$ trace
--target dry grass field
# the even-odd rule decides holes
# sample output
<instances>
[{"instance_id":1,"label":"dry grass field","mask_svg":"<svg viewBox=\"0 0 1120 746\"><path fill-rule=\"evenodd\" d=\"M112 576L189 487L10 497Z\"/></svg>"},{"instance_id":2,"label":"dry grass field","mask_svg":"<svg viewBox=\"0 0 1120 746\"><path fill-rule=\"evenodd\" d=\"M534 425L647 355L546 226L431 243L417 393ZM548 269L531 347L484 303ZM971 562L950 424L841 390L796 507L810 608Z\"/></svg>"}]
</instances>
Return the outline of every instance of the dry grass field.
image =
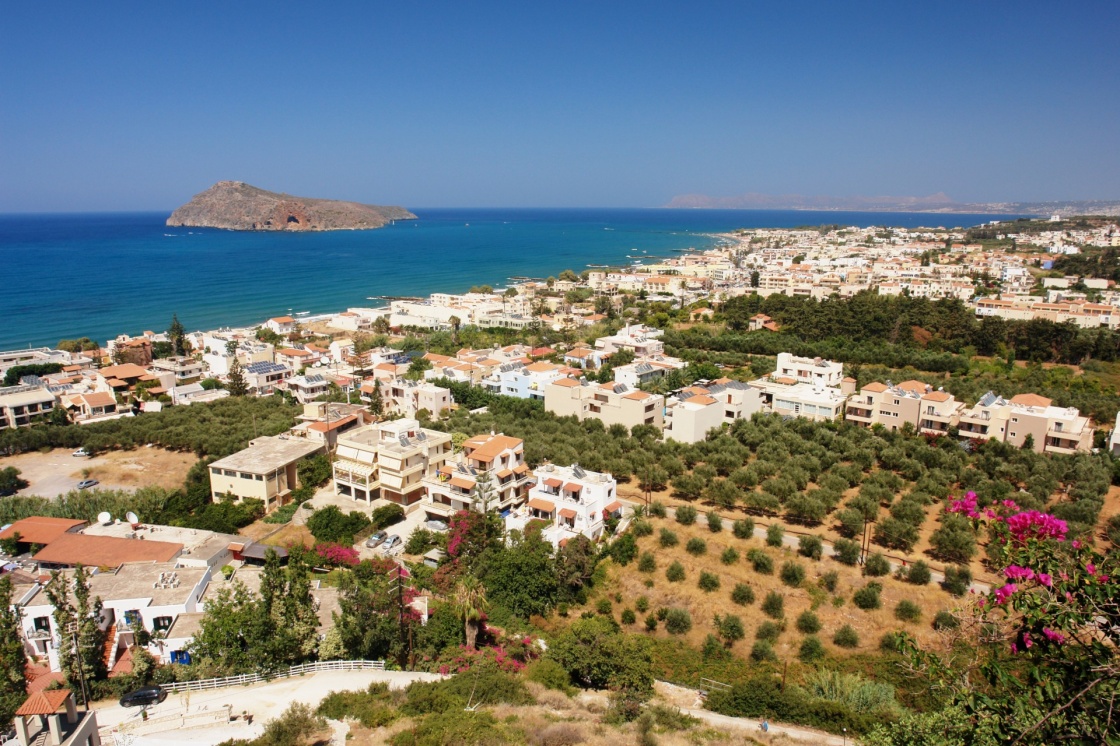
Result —
<instances>
[{"instance_id":1,"label":"dry grass field","mask_svg":"<svg viewBox=\"0 0 1120 746\"><path fill-rule=\"evenodd\" d=\"M799 556L794 550L767 547L762 539L739 539L732 535L730 521L725 521L722 533L711 533L702 517L694 526L683 526L670 519L650 519L655 533L638 540L639 552L650 552L656 557L656 570L651 573L639 572L636 560L625 567L608 564L608 580L584 608L570 610L570 616L578 616L583 610L595 610L599 598L610 598L616 620L624 609L634 609L638 597L647 597L650 613L661 607L679 607L689 610L693 630L677 638L699 647L708 633L714 633L713 617L732 613L742 618L747 636L732 647L733 653L745 658L754 642L756 630L764 621L774 621L759 609L768 592L775 591L783 597L785 629L773 647L780 657L794 657L805 635L796 629L797 616L811 609L823 626L817 634L831 654L839 655L876 650L884 632L903 629L922 642L933 642L937 635L930 625L936 612L957 607L970 601L953 597L933 584L921 588L890 577L864 578L860 570L829 559L818 561ZM869 611L860 610L852 602L852 593L872 580L882 583L881 608ZM802 587L790 588L779 579L782 564L793 560L806 570ZM745 556L749 549L760 549L773 559L774 575L757 573ZM917 603L923 613L919 622L904 623L893 616L896 605L904 599ZM859 646L854 649L843 649L832 644L833 634L844 625L850 625L859 634ZM732 590L738 582L748 584L756 594L754 603L742 607L731 601ZM702 570L719 576L720 588L707 593L697 586ZM828 593L818 586L820 576L834 570L840 578L835 593ZM686 577L682 582L669 582L665 571L675 560L685 567ZM661 548L658 537L662 527L675 532L679 541L675 547ZM706 553L697 557L684 549L690 538L701 538L707 545ZM721 562L721 555L728 546L738 550L739 561L727 566ZM644 614L636 611L637 621L629 631L644 631ZM671 637L660 624L653 634L658 637Z\"/></svg>"},{"instance_id":2,"label":"dry grass field","mask_svg":"<svg viewBox=\"0 0 1120 746\"><path fill-rule=\"evenodd\" d=\"M54 497L74 489L78 481L86 478L99 480L102 488L128 490L151 486L156 486L171 489L181 487L190 468L198 459L193 453L170 451L158 448L138 448L133 450L109 451L90 458L72 456L72 449L53 449L47 452L32 452L0 458L0 468L16 467L31 484L21 494Z\"/></svg>"}]
</instances>

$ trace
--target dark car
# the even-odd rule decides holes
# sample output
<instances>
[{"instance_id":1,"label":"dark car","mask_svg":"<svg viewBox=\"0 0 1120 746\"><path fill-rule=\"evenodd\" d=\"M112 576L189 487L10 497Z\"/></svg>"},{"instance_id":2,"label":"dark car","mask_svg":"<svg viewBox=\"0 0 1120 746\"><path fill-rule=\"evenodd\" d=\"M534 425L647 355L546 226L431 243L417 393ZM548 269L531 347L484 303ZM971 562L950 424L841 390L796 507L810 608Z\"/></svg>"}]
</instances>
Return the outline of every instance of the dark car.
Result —
<instances>
[{"instance_id":1,"label":"dark car","mask_svg":"<svg viewBox=\"0 0 1120 746\"><path fill-rule=\"evenodd\" d=\"M157 686L150 686L141 688L126 694L119 701L120 706L124 707L149 706L162 702L167 697L167 692Z\"/></svg>"}]
</instances>

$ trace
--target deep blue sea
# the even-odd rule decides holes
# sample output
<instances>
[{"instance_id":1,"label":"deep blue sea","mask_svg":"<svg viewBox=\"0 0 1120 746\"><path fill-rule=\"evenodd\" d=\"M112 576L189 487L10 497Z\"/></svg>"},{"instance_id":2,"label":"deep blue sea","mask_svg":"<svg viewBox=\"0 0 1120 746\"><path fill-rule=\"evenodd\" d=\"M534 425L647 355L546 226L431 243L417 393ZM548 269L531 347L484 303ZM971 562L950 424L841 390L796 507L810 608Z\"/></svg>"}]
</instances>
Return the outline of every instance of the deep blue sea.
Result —
<instances>
[{"instance_id":1,"label":"deep blue sea","mask_svg":"<svg viewBox=\"0 0 1120 746\"><path fill-rule=\"evenodd\" d=\"M369 296L412 296L438 292L463 292L476 283L503 286L511 276L545 277L569 268L579 272L591 264L628 265L628 256L673 257L674 250L711 247L717 241L710 234L740 228L814 225L969 226L1009 216L890 213L634 209L414 209L420 220L399 222L378 230L283 234L166 227L166 213L0 215L0 349L56 344L60 339L87 336L102 343L118 334L165 330L174 312L189 330L246 325L291 312L325 313L350 307L380 305Z\"/></svg>"}]
</instances>

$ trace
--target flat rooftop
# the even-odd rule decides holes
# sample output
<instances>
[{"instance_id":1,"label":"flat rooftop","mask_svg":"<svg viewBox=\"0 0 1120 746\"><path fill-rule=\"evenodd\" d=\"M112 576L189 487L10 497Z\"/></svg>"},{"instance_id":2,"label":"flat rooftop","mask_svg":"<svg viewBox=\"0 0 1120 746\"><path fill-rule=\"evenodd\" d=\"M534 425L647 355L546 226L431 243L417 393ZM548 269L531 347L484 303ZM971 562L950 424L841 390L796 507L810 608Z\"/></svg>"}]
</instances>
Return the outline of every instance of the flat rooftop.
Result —
<instances>
[{"instance_id":1,"label":"flat rooftop","mask_svg":"<svg viewBox=\"0 0 1120 746\"><path fill-rule=\"evenodd\" d=\"M149 606L177 605L185 602L193 590L208 572L208 568L177 568L174 562L141 562L123 564L114 572L100 572L90 578L90 592L106 601L150 598Z\"/></svg>"},{"instance_id":2,"label":"flat rooftop","mask_svg":"<svg viewBox=\"0 0 1120 746\"><path fill-rule=\"evenodd\" d=\"M288 438L281 436L257 438L245 449L210 464L210 468L220 468L256 474L268 474L322 450L324 444L300 438Z\"/></svg>"}]
</instances>

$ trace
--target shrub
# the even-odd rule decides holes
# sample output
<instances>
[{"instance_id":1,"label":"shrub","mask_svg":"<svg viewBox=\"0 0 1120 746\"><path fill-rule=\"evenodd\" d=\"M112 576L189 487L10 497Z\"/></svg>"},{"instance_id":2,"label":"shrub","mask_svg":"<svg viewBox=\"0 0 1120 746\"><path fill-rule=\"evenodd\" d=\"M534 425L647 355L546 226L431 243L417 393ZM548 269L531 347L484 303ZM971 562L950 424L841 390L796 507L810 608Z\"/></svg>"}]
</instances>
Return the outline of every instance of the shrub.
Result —
<instances>
[{"instance_id":1,"label":"shrub","mask_svg":"<svg viewBox=\"0 0 1120 746\"><path fill-rule=\"evenodd\" d=\"M783 625L772 621L765 621L760 624L756 630L756 639L770 642L772 643L776 641L783 630Z\"/></svg>"},{"instance_id":2,"label":"shrub","mask_svg":"<svg viewBox=\"0 0 1120 746\"><path fill-rule=\"evenodd\" d=\"M880 601L881 585L872 581L858 590L853 595L853 603L859 608L863 610L872 610L880 608Z\"/></svg>"},{"instance_id":3,"label":"shrub","mask_svg":"<svg viewBox=\"0 0 1120 746\"><path fill-rule=\"evenodd\" d=\"M687 552L693 555L698 556L705 554L707 551L707 546L705 540L695 537L688 540L685 547Z\"/></svg>"},{"instance_id":4,"label":"shrub","mask_svg":"<svg viewBox=\"0 0 1120 746\"><path fill-rule=\"evenodd\" d=\"M751 563L754 570L760 574L769 575L773 575L773 561L771 557L763 551L758 549L753 549L748 551L747 558Z\"/></svg>"},{"instance_id":5,"label":"shrub","mask_svg":"<svg viewBox=\"0 0 1120 746\"><path fill-rule=\"evenodd\" d=\"M376 509L371 513L370 522L375 530L381 530L401 522L405 519L405 511L400 505L392 504L387 504Z\"/></svg>"},{"instance_id":6,"label":"shrub","mask_svg":"<svg viewBox=\"0 0 1120 746\"><path fill-rule=\"evenodd\" d=\"M606 598L601 598L596 603L596 612L601 615L607 616L612 614L613 609L611 601Z\"/></svg>"},{"instance_id":7,"label":"shrub","mask_svg":"<svg viewBox=\"0 0 1120 746\"><path fill-rule=\"evenodd\" d=\"M917 604L909 600L904 599L897 604L894 611L895 617L901 621L909 622L913 623L919 621L921 617L921 609Z\"/></svg>"},{"instance_id":8,"label":"shrub","mask_svg":"<svg viewBox=\"0 0 1120 746\"><path fill-rule=\"evenodd\" d=\"M784 615L784 601L783 596L775 591L771 591L766 596L761 606L762 612L774 619L781 619Z\"/></svg>"},{"instance_id":9,"label":"shrub","mask_svg":"<svg viewBox=\"0 0 1120 746\"><path fill-rule=\"evenodd\" d=\"M791 587L795 588L800 586L804 580L805 574L804 568L796 562L788 561L781 566L780 577L783 583Z\"/></svg>"},{"instance_id":10,"label":"shrub","mask_svg":"<svg viewBox=\"0 0 1120 746\"><path fill-rule=\"evenodd\" d=\"M859 560L861 551L860 546L857 542L847 539L841 538L836 541L834 545L834 558L843 564L851 566L855 566Z\"/></svg>"},{"instance_id":11,"label":"shrub","mask_svg":"<svg viewBox=\"0 0 1120 746\"><path fill-rule=\"evenodd\" d=\"M680 562L675 561L667 568L666 575L666 579L670 582L680 582L684 580L686 576L685 570L683 566Z\"/></svg>"},{"instance_id":12,"label":"shrub","mask_svg":"<svg viewBox=\"0 0 1120 746\"><path fill-rule=\"evenodd\" d=\"M582 731L575 723L565 722L556 722L548 725L530 735L529 743L533 746L575 746L582 743L586 740Z\"/></svg>"},{"instance_id":13,"label":"shrub","mask_svg":"<svg viewBox=\"0 0 1120 746\"><path fill-rule=\"evenodd\" d=\"M824 657L825 653L824 647L820 640L815 636L808 636L802 642L799 648L798 656L801 661L807 663L812 663Z\"/></svg>"},{"instance_id":14,"label":"shrub","mask_svg":"<svg viewBox=\"0 0 1120 746\"><path fill-rule=\"evenodd\" d=\"M636 620L636 616L633 610L629 609L625 609L621 614L621 620L622 624L629 625L634 624Z\"/></svg>"},{"instance_id":15,"label":"shrub","mask_svg":"<svg viewBox=\"0 0 1120 746\"><path fill-rule=\"evenodd\" d=\"M713 592L719 589L720 585L720 581L719 576L713 573L702 571L699 578L698 587L705 592Z\"/></svg>"},{"instance_id":16,"label":"shrub","mask_svg":"<svg viewBox=\"0 0 1120 746\"><path fill-rule=\"evenodd\" d=\"M653 527L649 521L639 518L632 521L630 529L636 537L644 537L653 533Z\"/></svg>"},{"instance_id":17,"label":"shrub","mask_svg":"<svg viewBox=\"0 0 1120 746\"><path fill-rule=\"evenodd\" d=\"M635 607L638 612L643 613L647 612L649 608L649 601L647 597L643 595L638 597L635 601Z\"/></svg>"},{"instance_id":18,"label":"shrub","mask_svg":"<svg viewBox=\"0 0 1120 746\"><path fill-rule=\"evenodd\" d=\"M814 634L821 629L821 623L818 617L811 611L803 611L797 618L796 626L799 631L805 634Z\"/></svg>"},{"instance_id":19,"label":"shrub","mask_svg":"<svg viewBox=\"0 0 1120 746\"><path fill-rule=\"evenodd\" d=\"M811 535L807 535L799 537L799 544L798 553L805 557L816 560L820 560L822 555L823 547L823 543L820 537Z\"/></svg>"},{"instance_id":20,"label":"shrub","mask_svg":"<svg viewBox=\"0 0 1120 746\"><path fill-rule=\"evenodd\" d=\"M880 553L876 553L868 557L864 567L864 574L871 577L879 577L884 576L890 573L890 565L888 560Z\"/></svg>"},{"instance_id":21,"label":"shrub","mask_svg":"<svg viewBox=\"0 0 1120 746\"><path fill-rule=\"evenodd\" d=\"M666 528L661 528L659 535L659 545L663 548L669 548L677 545L679 541L676 533Z\"/></svg>"},{"instance_id":22,"label":"shrub","mask_svg":"<svg viewBox=\"0 0 1120 746\"><path fill-rule=\"evenodd\" d=\"M658 621L664 621L668 613L668 609L665 607L659 607L655 613Z\"/></svg>"},{"instance_id":23,"label":"shrub","mask_svg":"<svg viewBox=\"0 0 1120 746\"><path fill-rule=\"evenodd\" d=\"M905 637L904 633L897 631L890 631L881 636L879 648L884 652L898 652L901 644Z\"/></svg>"},{"instance_id":24,"label":"shrub","mask_svg":"<svg viewBox=\"0 0 1120 746\"><path fill-rule=\"evenodd\" d=\"M859 638L858 634L851 626L846 624L837 631L833 638L833 643L839 647L851 649L859 646Z\"/></svg>"},{"instance_id":25,"label":"shrub","mask_svg":"<svg viewBox=\"0 0 1120 746\"><path fill-rule=\"evenodd\" d=\"M649 515L654 517L665 518L667 514L666 506L661 501L653 501L649 508Z\"/></svg>"},{"instance_id":26,"label":"shrub","mask_svg":"<svg viewBox=\"0 0 1120 746\"><path fill-rule=\"evenodd\" d=\"M714 625L720 637L729 646L745 637L745 630L741 618L735 615L728 614L723 616L716 615L714 619Z\"/></svg>"},{"instance_id":27,"label":"shrub","mask_svg":"<svg viewBox=\"0 0 1120 746\"><path fill-rule=\"evenodd\" d=\"M942 610L937 612L932 623L933 628L938 630L951 629L955 629L959 627L960 623L957 617L947 610Z\"/></svg>"},{"instance_id":28,"label":"shrub","mask_svg":"<svg viewBox=\"0 0 1120 746\"><path fill-rule=\"evenodd\" d=\"M818 585L829 593L835 593L838 586L839 576L836 571L830 571L823 574L818 581Z\"/></svg>"},{"instance_id":29,"label":"shrub","mask_svg":"<svg viewBox=\"0 0 1120 746\"><path fill-rule=\"evenodd\" d=\"M733 547L728 547L721 553L721 562L726 565L732 565L738 562L740 558L739 552Z\"/></svg>"},{"instance_id":30,"label":"shrub","mask_svg":"<svg viewBox=\"0 0 1120 746\"><path fill-rule=\"evenodd\" d=\"M680 608L673 608L668 610L665 621L665 627L667 632L676 635L685 634L690 631L692 627L692 623L690 615L687 610Z\"/></svg>"},{"instance_id":31,"label":"shrub","mask_svg":"<svg viewBox=\"0 0 1120 746\"><path fill-rule=\"evenodd\" d=\"M754 603L755 599L755 595L753 590L749 585L742 583L737 583L733 589L731 595L732 602L738 605L744 606Z\"/></svg>"},{"instance_id":32,"label":"shrub","mask_svg":"<svg viewBox=\"0 0 1120 746\"><path fill-rule=\"evenodd\" d=\"M418 555L423 554L432 548L438 545L438 539L434 533L423 528L418 528L413 531L405 545L405 552L409 554Z\"/></svg>"},{"instance_id":33,"label":"shrub","mask_svg":"<svg viewBox=\"0 0 1120 746\"><path fill-rule=\"evenodd\" d=\"M365 691L333 691L321 701L315 711L317 715L335 720L354 719L367 728L377 728L390 724L399 718L400 714L392 704L388 686L383 683L374 683ZM565 680L568 674L564 673Z\"/></svg>"},{"instance_id":34,"label":"shrub","mask_svg":"<svg viewBox=\"0 0 1120 746\"><path fill-rule=\"evenodd\" d=\"M952 595L960 597L966 594L972 581L970 569L966 566L949 566L945 568L944 579L941 585L943 589Z\"/></svg>"},{"instance_id":35,"label":"shrub","mask_svg":"<svg viewBox=\"0 0 1120 746\"><path fill-rule=\"evenodd\" d=\"M784 527L779 524L772 524L767 528L766 535L766 544L772 547L781 547L783 543L784 533Z\"/></svg>"},{"instance_id":36,"label":"shrub","mask_svg":"<svg viewBox=\"0 0 1120 746\"><path fill-rule=\"evenodd\" d=\"M645 629L649 632L655 631L658 625L658 620L654 614L650 614L646 616L644 621Z\"/></svg>"},{"instance_id":37,"label":"shrub","mask_svg":"<svg viewBox=\"0 0 1120 746\"><path fill-rule=\"evenodd\" d=\"M771 644L764 640L759 640L753 644L750 654L750 658L756 662L776 662L778 659Z\"/></svg>"},{"instance_id":38,"label":"shrub","mask_svg":"<svg viewBox=\"0 0 1120 746\"><path fill-rule=\"evenodd\" d=\"M653 573L656 569L656 561L654 555L650 552L647 551L642 553L639 558L638 567L638 571L646 573Z\"/></svg>"},{"instance_id":39,"label":"shrub","mask_svg":"<svg viewBox=\"0 0 1120 746\"><path fill-rule=\"evenodd\" d=\"M753 519L747 518L734 521L732 527L733 534L736 538L743 539L749 539L753 537L754 527Z\"/></svg>"},{"instance_id":40,"label":"shrub","mask_svg":"<svg viewBox=\"0 0 1120 746\"><path fill-rule=\"evenodd\" d=\"M723 524L721 516L720 516L713 511L707 514L707 524L710 532L715 533L721 532L723 528Z\"/></svg>"},{"instance_id":41,"label":"shrub","mask_svg":"<svg viewBox=\"0 0 1120 746\"><path fill-rule=\"evenodd\" d=\"M326 721L320 716L307 703L293 702L280 716L265 723L263 732L260 738L261 742L277 746L296 746L304 742L310 736L316 733L327 729Z\"/></svg>"},{"instance_id":42,"label":"shrub","mask_svg":"<svg viewBox=\"0 0 1120 746\"><path fill-rule=\"evenodd\" d=\"M526 677L531 681L536 682L549 689L563 692L570 696L576 690L571 686L569 673L559 663L552 659L545 657L531 663L525 670Z\"/></svg>"},{"instance_id":43,"label":"shrub","mask_svg":"<svg viewBox=\"0 0 1120 746\"><path fill-rule=\"evenodd\" d=\"M695 523L697 516L697 510L691 506L678 506L675 511L677 523L687 526L692 525Z\"/></svg>"},{"instance_id":44,"label":"shrub","mask_svg":"<svg viewBox=\"0 0 1120 746\"><path fill-rule=\"evenodd\" d=\"M931 579L931 572L929 566L923 561L919 560L909 567L906 577L907 582L915 585L922 586L928 585Z\"/></svg>"}]
</instances>

